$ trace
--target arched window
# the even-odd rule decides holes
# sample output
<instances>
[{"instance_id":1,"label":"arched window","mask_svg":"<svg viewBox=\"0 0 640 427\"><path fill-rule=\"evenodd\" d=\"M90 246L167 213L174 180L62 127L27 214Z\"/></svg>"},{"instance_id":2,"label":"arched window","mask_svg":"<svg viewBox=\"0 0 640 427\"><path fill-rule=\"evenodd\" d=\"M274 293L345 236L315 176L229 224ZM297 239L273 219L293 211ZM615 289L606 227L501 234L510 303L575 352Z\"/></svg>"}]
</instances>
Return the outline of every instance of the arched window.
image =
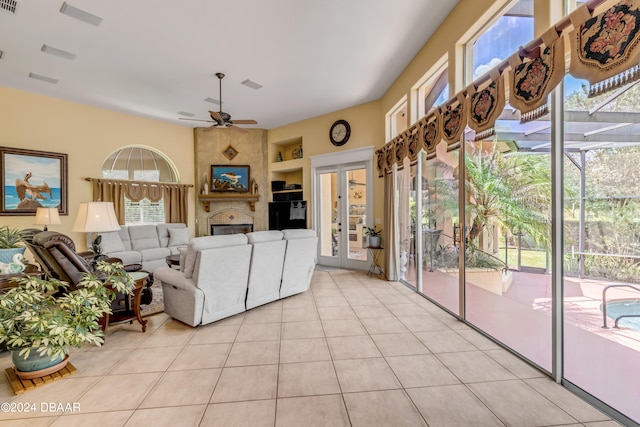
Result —
<instances>
[{"instance_id":1,"label":"arched window","mask_svg":"<svg viewBox=\"0 0 640 427\"><path fill-rule=\"evenodd\" d=\"M162 154L150 148L141 146L128 146L120 149L111 154L103 163L100 177L110 179L155 182L177 183L179 179L177 172L171 161ZM125 196L125 225L154 224L166 222L164 200L152 201L147 198L138 201L134 201Z\"/></svg>"}]
</instances>

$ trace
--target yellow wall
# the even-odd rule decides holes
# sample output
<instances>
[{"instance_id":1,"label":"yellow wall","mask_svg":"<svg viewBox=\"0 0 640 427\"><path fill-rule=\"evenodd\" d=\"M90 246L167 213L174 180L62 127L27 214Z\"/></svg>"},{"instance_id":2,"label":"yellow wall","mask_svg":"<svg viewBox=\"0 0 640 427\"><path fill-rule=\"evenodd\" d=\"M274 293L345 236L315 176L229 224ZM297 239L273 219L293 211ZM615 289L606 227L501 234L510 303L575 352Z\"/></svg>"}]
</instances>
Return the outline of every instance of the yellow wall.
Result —
<instances>
[{"instance_id":1,"label":"yellow wall","mask_svg":"<svg viewBox=\"0 0 640 427\"><path fill-rule=\"evenodd\" d=\"M68 154L68 216L61 216L62 224L49 229L67 234L72 237L80 249L86 248L83 234L71 232L78 208L78 203L92 200L91 184L83 179L86 177L99 177L102 163L109 154L121 147L133 144L145 145L161 152L173 162L179 174L181 183L194 184L194 149L192 129L149 119L3 87L0 88L0 146L48 151ZM0 225L23 228L32 227L35 216L0 216ZM195 189L189 204L190 220L188 226L193 230Z\"/></svg>"},{"instance_id":2,"label":"yellow wall","mask_svg":"<svg viewBox=\"0 0 640 427\"><path fill-rule=\"evenodd\" d=\"M392 85L381 100L381 109L385 115L405 94L409 100L409 112L408 117L414 117L413 111L417 106L412 90L416 83L435 70L436 63L445 55L448 59L449 77L451 96L464 88L464 75L463 44L510 0L460 0L447 18L436 31Z\"/></svg>"},{"instance_id":3,"label":"yellow wall","mask_svg":"<svg viewBox=\"0 0 640 427\"><path fill-rule=\"evenodd\" d=\"M298 138L302 138L304 156L303 177L303 189L304 199L311 203L311 192L310 157L312 156L371 146L378 147L384 145L384 125L383 114L379 101L364 104L273 129L268 131L268 141L269 145ZM331 144L329 137L329 131L332 124L339 119L349 121L351 128L351 136L347 143L341 147L336 147ZM383 187L376 182L374 186L374 218L382 218L383 212ZM311 215L308 215L308 224L312 228ZM274 155L270 155L271 160L276 157ZM375 158L371 159L375 166ZM309 213L313 207L309 205Z\"/></svg>"}]
</instances>

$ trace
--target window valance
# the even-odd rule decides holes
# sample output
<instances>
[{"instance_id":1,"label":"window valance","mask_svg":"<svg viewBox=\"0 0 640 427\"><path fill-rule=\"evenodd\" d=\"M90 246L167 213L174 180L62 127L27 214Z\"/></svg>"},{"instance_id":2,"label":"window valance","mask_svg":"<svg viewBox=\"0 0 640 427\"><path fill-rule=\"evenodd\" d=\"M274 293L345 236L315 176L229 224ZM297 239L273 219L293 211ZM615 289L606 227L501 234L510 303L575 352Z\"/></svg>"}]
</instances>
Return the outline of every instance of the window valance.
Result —
<instances>
[{"instance_id":1,"label":"window valance","mask_svg":"<svg viewBox=\"0 0 640 427\"><path fill-rule=\"evenodd\" d=\"M165 220L169 223L186 223L188 219L188 189L194 185L186 184L109 179L99 178L84 178L93 184L93 201L109 201L114 203L115 212L120 224L125 224L125 218L124 201L125 197L135 202L148 198L151 202L157 202L164 199L165 213Z\"/></svg>"},{"instance_id":2,"label":"window valance","mask_svg":"<svg viewBox=\"0 0 640 427\"><path fill-rule=\"evenodd\" d=\"M376 151L379 176L392 172L394 163L401 169L406 156L415 164L417 157L416 150L424 149L429 157L435 155L436 147L443 140L449 148L459 145L467 126L475 132L475 140L485 139L493 135L495 122L502 112L507 102L514 108L520 111L523 122L533 120L548 113L548 99L551 92L562 81L568 70L574 77L586 79L590 84L590 96L595 96L624 85L640 78L640 0L590 0L578 8L540 37L518 51L399 135ZM565 46L568 37L571 46L570 55L565 55ZM604 11L594 16L595 9L601 6Z\"/></svg>"}]
</instances>

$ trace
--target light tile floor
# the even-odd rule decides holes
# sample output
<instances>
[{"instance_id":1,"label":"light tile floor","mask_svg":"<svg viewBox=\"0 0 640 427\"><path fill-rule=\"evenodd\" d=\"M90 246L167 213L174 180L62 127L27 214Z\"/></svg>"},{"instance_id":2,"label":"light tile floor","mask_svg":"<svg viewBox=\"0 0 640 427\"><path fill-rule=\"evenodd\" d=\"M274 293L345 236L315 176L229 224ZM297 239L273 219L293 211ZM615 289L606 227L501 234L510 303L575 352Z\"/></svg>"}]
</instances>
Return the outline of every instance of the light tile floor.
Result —
<instances>
[{"instance_id":1,"label":"light tile floor","mask_svg":"<svg viewBox=\"0 0 640 427\"><path fill-rule=\"evenodd\" d=\"M499 347L401 284L370 278L364 273L344 270L315 271L310 291L195 329L160 314L151 317L145 334L135 324L110 328L103 348L89 347L73 351L70 359L78 370L75 375L15 397L4 375L0 379L0 401L35 410L30 412L0 412L0 426L202 426L506 426L615 426L619 425L535 369ZM51 404L79 404L81 411L65 413L49 410ZM0 369L12 366L8 353L0 354Z\"/></svg>"}]
</instances>

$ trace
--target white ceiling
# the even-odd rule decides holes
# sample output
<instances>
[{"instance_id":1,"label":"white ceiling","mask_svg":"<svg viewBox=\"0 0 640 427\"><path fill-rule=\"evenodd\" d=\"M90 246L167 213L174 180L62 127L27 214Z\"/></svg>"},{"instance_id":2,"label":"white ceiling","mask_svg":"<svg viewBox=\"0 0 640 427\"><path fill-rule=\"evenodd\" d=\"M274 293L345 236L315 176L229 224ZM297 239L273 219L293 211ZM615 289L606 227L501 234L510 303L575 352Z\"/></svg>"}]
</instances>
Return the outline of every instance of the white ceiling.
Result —
<instances>
[{"instance_id":1,"label":"white ceiling","mask_svg":"<svg viewBox=\"0 0 640 427\"><path fill-rule=\"evenodd\" d=\"M156 119L189 127L207 126L203 123L178 120L180 111L194 113L196 118L208 119L207 110L219 110L218 105L203 101L208 97L219 99L216 71L226 73L222 88L223 110L236 119L256 119L260 128L269 129L378 99L382 96L457 3L457 0L202 0L165 1L155 0L71 0L67 4L103 18L99 26L93 26L60 13L63 0L19 0L15 15L0 9L0 85ZM64 59L41 51L43 44L75 54L75 60ZM59 80L54 84L29 78L29 72ZM257 91L239 83L248 78L264 86Z\"/></svg>"}]
</instances>

